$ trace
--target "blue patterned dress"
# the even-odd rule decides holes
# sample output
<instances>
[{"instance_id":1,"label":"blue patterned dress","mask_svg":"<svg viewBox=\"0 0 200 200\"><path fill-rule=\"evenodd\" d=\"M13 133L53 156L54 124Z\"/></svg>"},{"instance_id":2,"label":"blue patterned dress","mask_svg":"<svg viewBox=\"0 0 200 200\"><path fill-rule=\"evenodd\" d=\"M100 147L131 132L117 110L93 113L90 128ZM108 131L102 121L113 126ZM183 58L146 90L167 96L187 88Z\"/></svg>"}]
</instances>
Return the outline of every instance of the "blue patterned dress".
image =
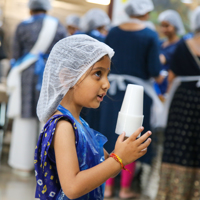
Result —
<instances>
[{"instance_id":1,"label":"blue patterned dress","mask_svg":"<svg viewBox=\"0 0 200 200\"><path fill-rule=\"evenodd\" d=\"M70 112L60 105L59 105L57 109L64 114L62 115L56 115L49 119L45 125L41 133L36 147L34 160L35 166L35 173L37 184L35 197L44 200L48 199L57 200L67 200L69 199L62 190L59 180L56 166L56 162L54 148L50 147L55 131L56 125L59 120L66 120L70 122L73 126L74 131L75 135L75 140L77 155L79 163L80 171L82 171L93 167L99 164L105 160L104 157L103 145L107 142L107 138L98 132L90 128L88 124L81 118L80 118L82 125L77 121ZM77 200L103 200L104 196L104 184L85 195L81 197L77 198Z\"/></svg>"}]
</instances>

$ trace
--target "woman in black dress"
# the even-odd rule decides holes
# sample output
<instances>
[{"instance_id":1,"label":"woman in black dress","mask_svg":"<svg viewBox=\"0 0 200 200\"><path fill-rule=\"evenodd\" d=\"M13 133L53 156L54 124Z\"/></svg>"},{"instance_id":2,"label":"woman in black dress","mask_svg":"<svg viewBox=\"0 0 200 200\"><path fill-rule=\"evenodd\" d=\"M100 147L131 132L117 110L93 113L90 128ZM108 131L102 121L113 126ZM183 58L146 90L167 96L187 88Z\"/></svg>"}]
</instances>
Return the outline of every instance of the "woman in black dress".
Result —
<instances>
[{"instance_id":1,"label":"woman in black dress","mask_svg":"<svg viewBox=\"0 0 200 200\"><path fill-rule=\"evenodd\" d=\"M195 33L193 38L186 40L181 40L175 51L170 68L169 77L169 83L178 76L182 80L180 85L175 92L170 106L167 125L165 132L165 137L163 157L161 170L160 185L156 200L173 200L177 199L186 200L200 200L200 120L200 78L200 13L200 7L195 11L194 22L195 26L194 29ZM191 81L184 81L187 79Z\"/></svg>"}]
</instances>

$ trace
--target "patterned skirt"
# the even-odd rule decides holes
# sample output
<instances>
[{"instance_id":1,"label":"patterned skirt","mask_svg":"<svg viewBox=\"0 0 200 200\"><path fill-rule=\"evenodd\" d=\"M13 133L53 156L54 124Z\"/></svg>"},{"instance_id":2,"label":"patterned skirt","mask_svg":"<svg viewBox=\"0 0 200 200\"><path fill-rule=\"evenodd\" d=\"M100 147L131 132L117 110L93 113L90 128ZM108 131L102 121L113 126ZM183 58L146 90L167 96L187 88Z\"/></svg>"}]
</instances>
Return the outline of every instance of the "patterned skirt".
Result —
<instances>
[{"instance_id":1,"label":"patterned skirt","mask_svg":"<svg viewBox=\"0 0 200 200\"><path fill-rule=\"evenodd\" d=\"M159 188L156 200L200 200L200 88L193 87L192 89L184 86L180 86L177 90L175 94L170 107L167 127L165 131L165 136L163 158L162 162Z\"/></svg>"}]
</instances>

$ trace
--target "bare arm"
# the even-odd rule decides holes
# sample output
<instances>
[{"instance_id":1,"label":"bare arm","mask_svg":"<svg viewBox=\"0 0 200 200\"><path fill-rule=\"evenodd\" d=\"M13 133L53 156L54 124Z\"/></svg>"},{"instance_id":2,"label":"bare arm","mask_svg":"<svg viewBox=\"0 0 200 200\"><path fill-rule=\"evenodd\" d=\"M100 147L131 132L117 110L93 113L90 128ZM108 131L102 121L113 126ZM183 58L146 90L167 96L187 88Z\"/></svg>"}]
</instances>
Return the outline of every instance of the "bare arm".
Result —
<instances>
[{"instance_id":1,"label":"bare arm","mask_svg":"<svg viewBox=\"0 0 200 200\"><path fill-rule=\"evenodd\" d=\"M72 126L69 122L65 121L60 121L57 125L53 143L55 151L56 161L57 168L60 182L63 190L67 197L74 199L84 195L93 190L99 186L103 183L109 178L115 175L120 172L121 168L120 164L112 158L108 158L102 163L92 168L80 172L78 161L75 144L75 139L74 132ZM146 147L150 144L150 140L141 145L141 147L137 145L140 143L135 143L136 149L130 149L132 144L127 144L125 143L127 140L123 142L124 135L120 135L118 139L117 143L116 143L118 151L116 149L115 153L123 159L124 156L124 163L126 165L140 157L146 153L146 151L140 151ZM129 159L125 159L126 154L130 155L130 150L132 150L132 153L136 155L134 158L130 156L131 162ZM146 136L140 142L144 141L150 136L146 134ZM122 148L118 148L120 144ZM129 151L125 152L125 150L126 149ZM140 133L138 131L137 135Z\"/></svg>"},{"instance_id":2,"label":"bare arm","mask_svg":"<svg viewBox=\"0 0 200 200\"><path fill-rule=\"evenodd\" d=\"M109 159L109 154L104 148L104 153L105 161L108 157Z\"/></svg>"},{"instance_id":3,"label":"bare arm","mask_svg":"<svg viewBox=\"0 0 200 200\"><path fill-rule=\"evenodd\" d=\"M162 54L159 55L160 61L162 64L166 64L166 59L164 55Z\"/></svg>"},{"instance_id":4,"label":"bare arm","mask_svg":"<svg viewBox=\"0 0 200 200\"><path fill-rule=\"evenodd\" d=\"M173 80L177 77L176 76L173 72L174 71L169 70L168 75L168 86L167 91L168 93L172 85Z\"/></svg>"},{"instance_id":5,"label":"bare arm","mask_svg":"<svg viewBox=\"0 0 200 200\"><path fill-rule=\"evenodd\" d=\"M161 84L164 80L165 77L161 75L157 76L159 77L154 77L155 81L159 84Z\"/></svg>"}]
</instances>

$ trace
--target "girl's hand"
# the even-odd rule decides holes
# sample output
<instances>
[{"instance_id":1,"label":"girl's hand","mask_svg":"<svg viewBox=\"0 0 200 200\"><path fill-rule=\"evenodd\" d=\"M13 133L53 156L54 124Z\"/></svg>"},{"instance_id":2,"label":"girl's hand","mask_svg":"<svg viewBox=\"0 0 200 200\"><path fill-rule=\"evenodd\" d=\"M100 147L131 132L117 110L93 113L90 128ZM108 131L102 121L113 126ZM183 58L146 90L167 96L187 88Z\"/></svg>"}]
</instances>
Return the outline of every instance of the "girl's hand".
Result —
<instances>
[{"instance_id":1,"label":"girl's hand","mask_svg":"<svg viewBox=\"0 0 200 200\"><path fill-rule=\"evenodd\" d=\"M138 139L136 141L136 139L138 136L144 129L142 126L141 128L137 129L129 138L124 141L125 135L125 133L124 133L118 137L118 138L115 145L115 151L114 149L115 154L119 156L122 160L124 165L125 165L129 164L133 162L144 155L147 151L147 148L150 144L152 139L148 138L152 133L149 131L147 132ZM146 140L146 141L144 144L143 142Z\"/></svg>"}]
</instances>

